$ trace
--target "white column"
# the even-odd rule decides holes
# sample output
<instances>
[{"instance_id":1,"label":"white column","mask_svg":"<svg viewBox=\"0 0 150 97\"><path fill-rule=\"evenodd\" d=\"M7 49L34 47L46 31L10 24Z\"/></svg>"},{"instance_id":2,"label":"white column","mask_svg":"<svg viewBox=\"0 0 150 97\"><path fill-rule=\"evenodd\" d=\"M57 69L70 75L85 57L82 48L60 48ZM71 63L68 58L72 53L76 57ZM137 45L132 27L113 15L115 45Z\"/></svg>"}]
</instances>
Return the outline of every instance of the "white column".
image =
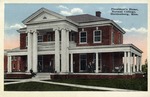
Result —
<instances>
[{"instance_id":1,"label":"white column","mask_svg":"<svg viewBox=\"0 0 150 97\"><path fill-rule=\"evenodd\" d=\"M31 40L32 36L30 32L28 32L28 43L27 52L28 50L27 60L28 64L27 62L27 72L30 72L30 70L32 67L31 68L32 62L32 41Z\"/></svg>"},{"instance_id":2,"label":"white column","mask_svg":"<svg viewBox=\"0 0 150 97\"><path fill-rule=\"evenodd\" d=\"M59 34L59 30L57 28L55 31L55 70L56 72L60 72L60 47Z\"/></svg>"},{"instance_id":3,"label":"white column","mask_svg":"<svg viewBox=\"0 0 150 97\"><path fill-rule=\"evenodd\" d=\"M66 64L66 68L68 73L69 71L69 30L66 30L66 47L67 45L66 50L66 62L67 60Z\"/></svg>"},{"instance_id":4,"label":"white column","mask_svg":"<svg viewBox=\"0 0 150 97\"><path fill-rule=\"evenodd\" d=\"M67 30L63 29L61 31L61 72L68 72L67 67L67 59L66 61L67 57L66 55L67 53L67 44L66 37L67 39L66 35L67 37L66 32L66 31Z\"/></svg>"},{"instance_id":5,"label":"white column","mask_svg":"<svg viewBox=\"0 0 150 97\"><path fill-rule=\"evenodd\" d=\"M7 69L10 74L12 71L12 63L11 56L8 56L8 60L7 67L8 65Z\"/></svg>"},{"instance_id":6,"label":"white column","mask_svg":"<svg viewBox=\"0 0 150 97\"><path fill-rule=\"evenodd\" d=\"M98 53L96 53L96 73L98 73Z\"/></svg>"},{"instance_id":7,"label":"white column","mask_svg":"<svg viewBox=\"0 0 150 97\"><path fill-rule=\"evenodd\" d=\"M38 46L37 41L37 31L34 31L33 34L33 72L37 72L37 66L38 66L37 62L37 58L38 54L37 53L38 48L37 44Z\"/></svg>"},{"instance_id":8,"label":"white column","mask_svg":"<svg viewBox=\"0 0 150 97\"><path fill-rule=\"evenodd\" d=\"M142 55L140 58L140 65L139 63L140 67L138 68L140 68L140 72L142 72Z\"/></svg>"},{"instance_id":9,"label":"white column","mask_svg":"<svg viewBox=\"0 0 150 97\"><path fill-rule=\"evenodd\" d=\"M133 52L133 72L135 72L135 54Z\"/></svg>"},{"instance_id":10,"label":"white column","mask_svg":"<svg viewBox=\"0 0 150 97\"><path fill-rule=\"evenodd\" d=\"M137 56L137 62L136 66L137 68L137 72L139 72L139 56Z\"/></svg>"},{"instance_id":11,"label":"white column","mask_svg":"<svg viewBox=\"0 0 150 97\"><path fill-rule=\"evenodd\" d=\"M20 56L18 56L17 59L17 70L20 71Z\"/></svg>"},{"instance_id":12,"label":"white column","mask_svg":"<svg viewBox=\"0 0 150 97\"><path fill-rule=\"evenodd\" d=\"M71 66L70 64L71 69L71 73L73 73L73 54L71 52L70 56L71 54L71 64L70 62Z\"/></svg>"},{"instance_id":13,"label":"white column","mask_svg":"<svg viewBox=\"0 0 150 97\"><path fill-rule=\"evenodd\" d=\"M128 73L131 73L131 52L128 52Z\"/></svg>"},{"instance_id":14,"label":"white column","mask_svg":"<svg viewBox=\"0 0 150 97\"><path fill-rule=\"evenodd\" d=\"M124 73L128 72L127 71L127 67L126 69L127 64L126 60L127 62L127 56L125 51L124 53Z\"/></svg>"}]
</instances>

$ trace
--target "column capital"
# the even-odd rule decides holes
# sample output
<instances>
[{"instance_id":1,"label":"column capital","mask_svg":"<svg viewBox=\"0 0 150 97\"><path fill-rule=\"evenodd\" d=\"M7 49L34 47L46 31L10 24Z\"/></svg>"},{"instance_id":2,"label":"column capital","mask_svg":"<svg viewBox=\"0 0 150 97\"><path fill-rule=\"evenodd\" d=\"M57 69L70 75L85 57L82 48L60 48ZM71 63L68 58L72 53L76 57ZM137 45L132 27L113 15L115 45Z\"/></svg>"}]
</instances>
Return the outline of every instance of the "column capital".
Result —
<instances>
[{"instance_id":1,"label":"column capital","mask_svg":"<svg viewBox=\"0 0 150 97\"><path fill-rule=\"evenodd\" d=\"M34 33L38 31L34 30L28 30L27 33L33 34Z\"/></svg>"},{"instance_id":2,"label":"column capital","mask_svg":"<svg viewBox=\"0 0 150 97\"><path fill-rule=\"evenodd\" d=\"M60 30L58 31L65 30L70 32L72 30L70 28L62 27L55 27L54 26L53 31Z\"/></svg>"}]
</instances>

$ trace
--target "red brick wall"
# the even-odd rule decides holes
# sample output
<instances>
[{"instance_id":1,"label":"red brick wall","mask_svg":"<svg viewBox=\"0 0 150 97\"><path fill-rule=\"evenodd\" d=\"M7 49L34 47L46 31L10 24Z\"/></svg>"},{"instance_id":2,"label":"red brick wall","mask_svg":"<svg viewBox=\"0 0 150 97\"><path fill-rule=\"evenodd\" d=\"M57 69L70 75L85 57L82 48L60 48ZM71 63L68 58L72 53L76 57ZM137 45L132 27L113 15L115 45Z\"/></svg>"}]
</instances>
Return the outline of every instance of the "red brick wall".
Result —
<instances>
[{"instance_id":1,"label":"red brick wall","mask_svg":"<svg viewBox=\"0 0 150 97\"><path fill-rule=\"evenodd\" d=\"M108 72L106 73L111 72L112 72L112 65L113 67L112 63L113 65L112 60L112 53L102 53L102 72Z\"/></svg>"},{"instance_id":2,"label":"red brick wall","mask_svg":"<svg viewBox=\"0 0 150 97\"><path fill-rule=\"evenodd\" d=\"M27 67L27 56L21 56L20 59L20 71L26 71Z\"/></svg>"},{"instance_id":3,"label":"red brick wall","mask_svg":"<svg viewBox=\"0 0 150 97\"><path fill-rule=\"evenodd\" d=\"M8 56L4 55L4 72L7 72L7 57Z\"/></svg>"},{"instance_id":4,"label":"red brick wall","mask_svg":"<svg viewBox=\"0 0 150 97\"><path fill-rule=\"evenodd\" d=\"M82 31L82 28L79 28L78 31L77 37L76 38L78 47L79 46L87 46L102 45L109 45L111 42L111 38L110 40L111 36L111 26L102 26L98 27L98 30L102 30L102 43L93 43L93 31L96 30L96 27L92 27L84 28L84 31L87 31L87 44L79 44L79 32Z\"/></svg>"},{"instance_id":5,"label":"red brick wall","mask_svg":"<svg viewBox=\"0 0 150 97\"><path fill-rule=\"evenodd\" d=\"M68 74L70 75L66 74L62 74L58 75L59 74L55 75L51 75L51 78L52 80L57 79L88 79L86 80L91 79L115 79L119 78L124 79L132 79L139 78L143 78L143 75L141 74L127 75L95 75L91 74L93 75L87 74L80 75L82 74L78 75L79 74Z\"/></svg>"},{"instance_id":6,"label":"red brick wall","mask_svg":"<svg viewBox=\"0 0 150 97\"><path fill-rule=\"evenodd\" d=\"M20 33L20 49L26 49L26 39L27 33Z\"/></svg>"},{"instance_id":7,"label":"red brick wall","mask_svg":"<svg viewBox=\"0 0 150 97\"><path fill-rule=\"evenodd\" d=\"M79 32L82 31L82 28L79 28L78 30L78 34L77 32L76 38L77 46L88 46L103 45L109 45L113 42L111 40L112 36L111 38L112 32L114 32L114 44L118 44L122 44L123 42L123 35L117 28L110 26L100 26L99 25L98 30L102 30L102 42L100 43L93 43L93 31L96 30L96 27L90 27L84 28L84 31L88 32L87 33L87 44L80 44L79 41ZM119 42L119 36L120 38L120 43Z\"/></svg>"},{"instance_id":8,"label":"red brick wall","mask_svg":"<svg viewBox=\"0 0 150 97\"><path fill-rule=\"evenodd\" d=\"M73 54L73 63L74 61L73 68L74 73L75 72L79 72L79 60L80 62L79 58L79 54Z\"/></svg>"},{"instance_id":9,"label":"red brick wall","mask_svg":"<svg viewBox=\"0 0 150 97\"><path fill-rule=\"evenodd\" d=\"M119 66L123 64L122 62L124 61L122 60L123 54L121 53L101 53L102 63L102 72L107 73L113 72L113 68L114 70L113 66L116 67L114 66ZM74 54L73 57L73 61L75 62L74 67L74 72L79 72L80 68L80 63L79 54ZM90 62L94 61L93 60L93 53L88 53L87 56L87 66L89 63Z\"/></svg>"},{"instance_id":10,"label":"red brick wall","mask_svg":"<svg viewBox=\"0 0 150 97\"><path fill-rule=\"evenodd\" d=\"M113 27L114 37L114 44L118 44L123 44L123 35L117 28ZM119 42L119 36L120 38L120 43Z\"/></svg>"}]
</instances>

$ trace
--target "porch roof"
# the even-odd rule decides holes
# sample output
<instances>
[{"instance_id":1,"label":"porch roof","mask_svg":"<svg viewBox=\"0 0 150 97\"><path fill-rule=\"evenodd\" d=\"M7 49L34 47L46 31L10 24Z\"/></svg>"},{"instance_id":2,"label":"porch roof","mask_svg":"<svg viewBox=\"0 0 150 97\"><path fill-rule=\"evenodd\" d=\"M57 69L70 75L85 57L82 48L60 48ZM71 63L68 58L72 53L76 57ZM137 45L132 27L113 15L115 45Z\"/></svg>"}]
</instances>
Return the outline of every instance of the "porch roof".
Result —
<instances>
[{"instance_id":1,"label":"porch roof","mask_svg":"<svg viewBox=\"0 0 150 97\"><path fill-rule=\"evenodd\" d=\"M113 45L109 45L95 46L87 46L73 47L68 48L70 49L70 53L100 53L115 52L126 52L130 51L136 54L137 55L142 56L140 55L144 52L135 46L136 45L130 44L116 44L118 45L115 44Z\"/></svg>"}]
</instances>

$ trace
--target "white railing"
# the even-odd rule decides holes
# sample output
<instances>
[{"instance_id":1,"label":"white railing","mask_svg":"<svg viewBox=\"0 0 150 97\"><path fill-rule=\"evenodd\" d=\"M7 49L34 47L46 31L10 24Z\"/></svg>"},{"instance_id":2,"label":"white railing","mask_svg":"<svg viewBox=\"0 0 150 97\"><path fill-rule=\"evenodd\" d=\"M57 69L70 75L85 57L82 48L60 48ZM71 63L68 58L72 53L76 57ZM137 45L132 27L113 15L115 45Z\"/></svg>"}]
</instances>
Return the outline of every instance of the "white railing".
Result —
<instances>
[{"instance_id":1,"label":"white railing","mask_svg":"<svg viewBox=\"0 0 150 97\"><path fill-rule=\"evenodd\" d=\"M54 49L55 47L55 41L51 41L49 42L38 42L38 50L45 50ZM76 47L76 43L74 41L70 41L69 43L69 47ZM61 46L61 41L60 43L60 48Z\"/></svg>"},{"instance_id":2,"label":"white railing","mask_svg":"<svg viewBox=\"0 0 150 97\"><path fill-rule=\"evenodd\" d=\"M43 50L54 49L55 47L55 41L51 41L49 42L38 42L38 50Z\"/></svg>"}]
</instances>

